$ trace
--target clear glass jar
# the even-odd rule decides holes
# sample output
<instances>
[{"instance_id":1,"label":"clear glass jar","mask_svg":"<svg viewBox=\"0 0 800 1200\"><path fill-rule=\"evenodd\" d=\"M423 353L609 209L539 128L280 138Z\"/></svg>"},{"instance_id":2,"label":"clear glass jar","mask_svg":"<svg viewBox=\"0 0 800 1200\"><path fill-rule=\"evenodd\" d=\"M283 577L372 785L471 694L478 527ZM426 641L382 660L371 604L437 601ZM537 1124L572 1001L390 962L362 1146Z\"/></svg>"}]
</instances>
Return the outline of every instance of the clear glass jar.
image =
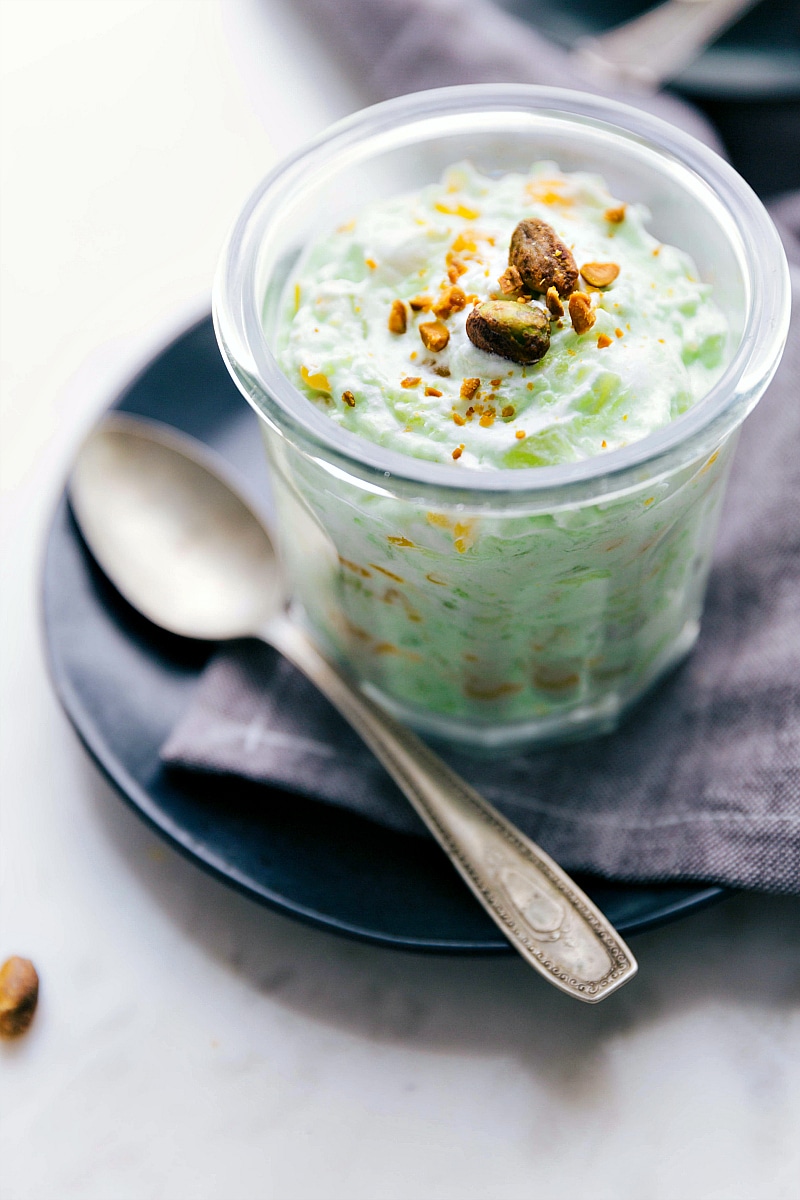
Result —
<instances>
[{"instance_id":1,"label":"clear glass jar","mask_svg":"<svg viewBox=\"0 0 800 1200\"><path fill-rule=\"evenodd\" d=\"M785 256L773 225L755 194L724 161L683 132L635 109L585 94L530 86L476 85L416 94L370 108L335 126L271 173L245 206L224 252L214 292L214 318L221 349L235 381L262 419L277 506L282 553L299 612L321 645L388 707L422 732L477 750L548 742L611 730L626 707L689 650L697 636L716 523L739 427L775 372L788 330L790 295ZM602 175L615 196L650 207L650 232L690 254L730 325L727 368L711 391L678 419L647 437L603 456L553 467L466 471L390 452L344 430L311 403L283 374L272 351L279 297L301 248L370 200L435 182L447 166L466 157L485 174L527 170L536 159L555 160L563 171L587 170Z\"/></svg>"}]
</instances>

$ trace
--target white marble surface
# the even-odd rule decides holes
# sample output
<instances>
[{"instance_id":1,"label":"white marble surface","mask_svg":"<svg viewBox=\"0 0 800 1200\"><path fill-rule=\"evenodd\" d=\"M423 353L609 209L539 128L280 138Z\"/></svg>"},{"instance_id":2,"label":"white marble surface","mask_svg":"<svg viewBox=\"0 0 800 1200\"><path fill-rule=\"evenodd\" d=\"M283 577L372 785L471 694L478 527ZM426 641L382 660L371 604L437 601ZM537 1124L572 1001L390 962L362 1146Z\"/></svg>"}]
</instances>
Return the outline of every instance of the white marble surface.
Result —
<instances>
[{"instance_id":1,"label":"white marble surface","mask_svg":"<svg viewBox=\"0 0 800 1200\"><path fill-rule=\"evenodd\" d=\"M73 449L112 386L149 345L207 303L208 285L227 224L248 189L279 155L361 101L360 95L284 0L2 0L3 417L2 901L0 958L16 951L34 958L42 977L41 1008L27 1038L0 1046L0 1191L5 1200L508 1200L589 1196L602 1200L793 1200L800 1195L800 904L795 900L746 896L635 941L642 970L636 982L598 1009L584 1008L551 991L516 960L448 960L404 955L342 941L264 911L206 877L164 846L126 810L88 762L48 688L38 629L37 582L44 529Z\"/></svg>"}]
</instances>

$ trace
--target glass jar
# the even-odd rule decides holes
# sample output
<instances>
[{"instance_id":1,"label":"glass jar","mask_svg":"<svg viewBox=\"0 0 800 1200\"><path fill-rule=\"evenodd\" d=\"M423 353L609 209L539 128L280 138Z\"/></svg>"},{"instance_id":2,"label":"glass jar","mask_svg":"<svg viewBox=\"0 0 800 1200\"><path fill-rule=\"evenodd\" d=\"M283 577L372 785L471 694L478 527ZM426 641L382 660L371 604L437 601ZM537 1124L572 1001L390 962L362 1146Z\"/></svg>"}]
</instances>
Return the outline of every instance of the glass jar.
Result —
<instances>
[{"instance_id":1,"label":"glass jar","mask_svg":"<svg viewBox=\"0 0 800 1200\"><path fill-rule=\"evenodd\" d=\"M609 731L629 705L690 649L697 637L716 524L739 426L761 396L777 366L788 329L790 294L786 261L777 233L756 195L724 161L686 134L642 112L590 95L529 86L476 85L416 94L375 106L342 122L275 169L260 185L237 221L223 255L213 298L218 343L235 380L262 420L277 508L279 541L298 613L320 644L385 705L422 732L474 750L508 749ZM690 253L730 326L726 369L708 394L666 427L605 456L549 467L467 471L389 451L341 428L299 391L280 370L273 349L281 294L302 248L371 200L416 189L439 179L445 167L467 157L482 173L526 172L535 160L554 160L562 170L601 174L614 196L648 205L653 235Z\"/></svg>"}]
</instances>

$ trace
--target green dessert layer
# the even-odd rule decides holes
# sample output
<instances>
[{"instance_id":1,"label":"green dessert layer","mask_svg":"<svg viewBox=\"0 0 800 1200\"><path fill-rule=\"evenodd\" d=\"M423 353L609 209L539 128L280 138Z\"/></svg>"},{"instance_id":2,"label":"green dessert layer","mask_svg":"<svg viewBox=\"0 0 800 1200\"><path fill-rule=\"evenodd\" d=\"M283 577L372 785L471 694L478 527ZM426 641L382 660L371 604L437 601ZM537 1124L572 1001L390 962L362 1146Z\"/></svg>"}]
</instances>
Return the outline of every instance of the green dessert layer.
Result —
<instances>
[{"instance_id":1,"label":"green dessert layer","mask_svg":"<svg viewBox=\"0 0 800 1200\"><path fill-rule=\"evenodd\" d=\"M279 360L288 377L344 428L394 451L463 468L488 469L550 465L601 455L664 427L702 397L722 372L727 325L686 253L657 241L646 229L647 209L612 197L600 177L579 173L563 175L553 163L537 163L527 175L484 176L466 163L450 168L441 183L368 205L351 221L308 248L286 290L279 341ZM575 283L588 317L583 321L566 294L548 301L509 271L509 243L520 221L545 221L584 270ZM520 302L547 315L550 345L539 361L527 365L478 347L466 332L471 311L490 300Z\"/></svg>"}]
</instances>

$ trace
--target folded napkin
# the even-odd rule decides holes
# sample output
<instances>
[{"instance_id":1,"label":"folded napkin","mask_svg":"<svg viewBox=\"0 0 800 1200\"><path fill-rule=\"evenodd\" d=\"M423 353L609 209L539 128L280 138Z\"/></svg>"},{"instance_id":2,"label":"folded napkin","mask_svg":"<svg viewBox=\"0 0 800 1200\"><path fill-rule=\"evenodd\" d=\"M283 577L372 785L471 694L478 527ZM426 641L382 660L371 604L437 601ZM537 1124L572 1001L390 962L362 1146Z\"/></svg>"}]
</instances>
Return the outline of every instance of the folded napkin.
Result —
<instances>
[{"instance_id":1,"label":"folded napkin","mask_svg":"<svg viewBox=\"0 0 800 1200\"><path fill-rule=\"evenodd\" d=\"M800 316L795 315L784 360L769 391L743 428L722 518L700 640L689 659L632 711L619 732L591 741L489 763L445 754L471 783L569 870L589 872L618 880L646 882L699 880L780 893L800 893L800 393ZM400 832L429 836L385 771L323 697L279 655L257 642L243 641L218 652L206 668L189 708L161 750L165 764L245 777L347 808ZM372 91L390 95L404 69L408 88L479 79L509 79L577 84L563 77L566 56L482 1L457 6L448 0L336 0L302 0L322 16L340 13L339 33L365 70L372 63ZM800 296L800 193L775 207L793 267L796 297ZM711 142L705 123L685 106L669 100L669 116ZM480 33L482 53L469 57Z\"/></svg>"}]
</instances>

